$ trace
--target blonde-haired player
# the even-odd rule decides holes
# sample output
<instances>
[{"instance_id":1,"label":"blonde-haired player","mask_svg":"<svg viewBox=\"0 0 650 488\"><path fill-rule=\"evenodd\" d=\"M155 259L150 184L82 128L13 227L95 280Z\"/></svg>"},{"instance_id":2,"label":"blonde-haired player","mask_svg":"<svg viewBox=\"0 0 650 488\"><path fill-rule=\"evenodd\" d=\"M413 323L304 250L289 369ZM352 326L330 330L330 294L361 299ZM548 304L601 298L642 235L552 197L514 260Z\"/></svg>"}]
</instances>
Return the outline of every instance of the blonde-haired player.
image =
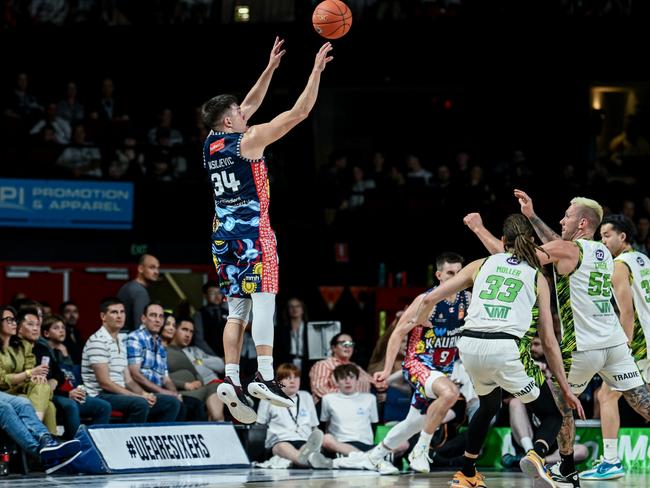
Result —
<instances>
[{"instance_id":1,"label":"blonde-haired player","mask_svg":"<svg viewBox=\"0 0 650 488\"><path fill-rule=\"evenodd\" d=\"M650 334L650 261L647 256L633 249L631 245L635 232L633 223L623 215L610 215L603 220L600 229L602 241L614 256L615 270L613 285L617 302L621 311L620 320L628 338L633 356L645 382L650 382L650 363L647 345ZM601 425L604 449L603 455L598 463L591 469L580 473L580 478L589 480L613 479L623 477L625 472L618 456L618 432L620 425L618 403L621 393L604 384L598 392L598 397L601 407Z\"/></svg>"}]
</instances>

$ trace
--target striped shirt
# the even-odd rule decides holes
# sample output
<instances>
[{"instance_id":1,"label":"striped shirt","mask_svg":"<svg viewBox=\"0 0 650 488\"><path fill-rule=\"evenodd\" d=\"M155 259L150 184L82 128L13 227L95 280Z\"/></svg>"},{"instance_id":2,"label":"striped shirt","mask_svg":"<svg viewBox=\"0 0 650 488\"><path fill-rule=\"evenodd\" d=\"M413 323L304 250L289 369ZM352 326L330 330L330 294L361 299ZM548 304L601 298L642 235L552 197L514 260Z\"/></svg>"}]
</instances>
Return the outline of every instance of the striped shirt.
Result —
<instances>
[{"instance_id":1,"label":"striped shirt","mask_svg":"<svg viewBox=\"0 0 650 488\"><path fill-rule=\"evenodd\" d=\"M334 379L333 372L336 367L343 364L348 364L334 357L330 357L316 362L309 372L311 390L314 397L314 401L317 402L326 394L339 392L339 389ZM357 365L359 370L359 377L357 385L357 392L364 393L369 393L372 381L372 377L367 372ZM349 364L356 365L355 363L349 362Z\"/></svg>"},{"instance_id":2,"label":"striped shirt","mask_svg":"<svg viewBox=\"0 0 650 488\"><path fill-rule=\"evenodd\" d=\"M93 364L108 364L110 381L122 387L125 387L124 372L127 366L127 362L126 349L120 337L113 338L105 327L102 326L97 332L90 337L83 348L81 369L82 379L89 396L97 396L102 390L92 368Z\"/></svg>"},{"instance_id":3,"label":"striped shirt","mask_svg":"<svg viewBox=\"0 0 650 488\"><path fill-rule=\"evenodd\" d=\"M140 371L146 379L163 388L165 378L168 374L167 353L166 349L163 345L159 335L153 336L146 327L142 326L140 328L128 334L126 341L127 357L129 365L140 365Z\"/></svg>"}]
</instances>

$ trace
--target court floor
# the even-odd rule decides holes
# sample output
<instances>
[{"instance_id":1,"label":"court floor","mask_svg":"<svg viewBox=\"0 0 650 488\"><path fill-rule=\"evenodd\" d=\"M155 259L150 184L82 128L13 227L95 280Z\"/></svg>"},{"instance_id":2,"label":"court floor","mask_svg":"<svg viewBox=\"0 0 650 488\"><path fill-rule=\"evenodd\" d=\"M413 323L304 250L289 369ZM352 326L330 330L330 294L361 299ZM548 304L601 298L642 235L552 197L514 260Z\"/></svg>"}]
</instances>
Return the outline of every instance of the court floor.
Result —
<instances>
[{"instance_id":1,"label":"court floor","mask_svg":"<svg viewBox=\"0 0 650 488\"><path fill-rule=\"evenodd\" d=\"M447 488L452 472L437 472L426 475L422 474L403 474L396 476L380 476L376 473L365 471L333 471L234 469L191 472L132 474L126 475L78 476L40 476L0 478L0 488L23 488L35 486L91 488L185 488L232 487L243 486L247 488L256 486L268 488L272 486L303 488L370 488L395 487L416 487ZM582 488L650 488L650 476L629 473L625 478L613 481L582 481ZM532 487L532 482L520 473L485 472L487 488L515 488Z\"/></svg>"}]
</instances>

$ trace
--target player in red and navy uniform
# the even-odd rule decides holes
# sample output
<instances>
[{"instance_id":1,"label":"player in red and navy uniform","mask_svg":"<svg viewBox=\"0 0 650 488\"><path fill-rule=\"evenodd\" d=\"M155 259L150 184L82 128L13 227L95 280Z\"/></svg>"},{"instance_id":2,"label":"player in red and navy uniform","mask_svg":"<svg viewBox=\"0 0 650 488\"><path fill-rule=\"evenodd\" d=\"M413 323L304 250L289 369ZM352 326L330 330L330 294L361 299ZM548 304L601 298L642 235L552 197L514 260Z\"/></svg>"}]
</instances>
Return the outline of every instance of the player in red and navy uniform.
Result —
<instances>
[{"instance_id":1,"label":"player in red and navy uniform","mask_svg":"<svg viewBox=\"0 0 650 488\"><path fill-rule=\"evenodd\" d=\"M384 371L375 373L375 381L385 381L391 374L390 368L394 362L404 338L408 334L406 354L402 365L404 377L414 388L411 407L406 418L390 430L383 442L368 452L363 462L368 462L379 470L382 458L416 433L421 432L418 441L408 457L412 469L422 472L428 472L430 461L428 455L430 442L434 433L443 422L447 413L457 401L459 394L458 387L450 379L457 353L456 343L460 336L460 331L470 300L470 292L462 291L438 304L431 315L430 320L431 326L416 326L414 320L426 292L417 297L402 316L388 341ZM463 258L455 253L443 253L436 260L437 269L436 276L441 283L455 276L462 268Z\"/></svg>"},{"instance_id":2,"label":"player in red and navy uniform","mask_svg":"<svg viewBox=\"0 0 650 488\"><path fill-rule=\"evenodd\" d=\"M317 53L312 71L305 88L291 109L280 114L268 123L248 126L247 122L263 101L273 74L285 52L282 48L283 41L276 38L267 67L240 105L233 95L219 95L206 102L202 107L203 120L211 131L204 144L204 165L211 179L215 203L212 240L213 257L222 290L227 298L229 313L223 336L225 356L225 379L218 389L219 395L236 419L244 423L255 423L256 415L243 393L239 375L239 362L244 331L252 308L253 315L252 334L257 349L258 371L248 387L249 394L286 408L294 404L274 379L272 355L273 341L273 318L275 310L275 296L278 290L278 262L275 236L269 221L269 187L264 152L267 146L282 137L300 122L307 118L316 101L322 71L330 60L331 43L325 43Z\"/></svg>"}]
</instances>

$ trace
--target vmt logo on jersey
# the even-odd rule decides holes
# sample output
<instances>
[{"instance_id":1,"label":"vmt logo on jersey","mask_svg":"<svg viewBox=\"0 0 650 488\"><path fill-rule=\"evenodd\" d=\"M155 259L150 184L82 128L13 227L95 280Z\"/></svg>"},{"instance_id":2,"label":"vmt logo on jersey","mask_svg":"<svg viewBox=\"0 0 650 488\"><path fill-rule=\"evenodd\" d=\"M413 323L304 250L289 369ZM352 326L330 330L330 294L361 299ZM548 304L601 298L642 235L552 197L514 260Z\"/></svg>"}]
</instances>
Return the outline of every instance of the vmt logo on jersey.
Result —
<instances>
[{"instance_id":1,"label":"vmt logo on jersey","mask_svg":"<svg viewBox=\"0 0 650 488\"><path fill-rule=\"evenodd\" d=\"M593 302L596 307L597 307L601 314L609 314L611 310L611 304L609 300L594 300Z\"/></svg>"},{"instance_id":2,"label":"vmt logo on jersey","mask_svg":"<svg viewBox=\"0 0 650 488\"><path fill-rule=\"evenodd\" d=\"M493 319L506 319L511 309L512 308L507 306L501 305L493 305L483 304L484 307L489 317Z\"/></svg>"},{"instance_id":3,"label":"vmt logo on jersey","mask_svg":"<svg viewBox=\"0 0 650 488\"><path fill-rule=\"evenodd\" d=\"M601 249L599 249L595 251L595 256L597 260L602 261L604 260L605 256L605 254L603 250Z\"/></svg>"},{"instance_id":4,"label":"vmt logo on jersey","mask_svg":"<svg viewBox=\"0 0 650 488\"><path fill-rule=\"evenodd\" d=\"M520 263L520 262L516 257L512 256L513 257L510 257L505 261L512 265L519 265Z\"/></svg>"},{"instance_id":5,"label":"vmt logo on jersey","mask_svg":"<svg viewBox=\"0 0 650 488\"><path fill-rule=\"evenodd\" d=\"M645 266L645 260L640 256L639 255L636 259L636 260L640 267L641 266Z\"/></svg>"}]
</instances>

